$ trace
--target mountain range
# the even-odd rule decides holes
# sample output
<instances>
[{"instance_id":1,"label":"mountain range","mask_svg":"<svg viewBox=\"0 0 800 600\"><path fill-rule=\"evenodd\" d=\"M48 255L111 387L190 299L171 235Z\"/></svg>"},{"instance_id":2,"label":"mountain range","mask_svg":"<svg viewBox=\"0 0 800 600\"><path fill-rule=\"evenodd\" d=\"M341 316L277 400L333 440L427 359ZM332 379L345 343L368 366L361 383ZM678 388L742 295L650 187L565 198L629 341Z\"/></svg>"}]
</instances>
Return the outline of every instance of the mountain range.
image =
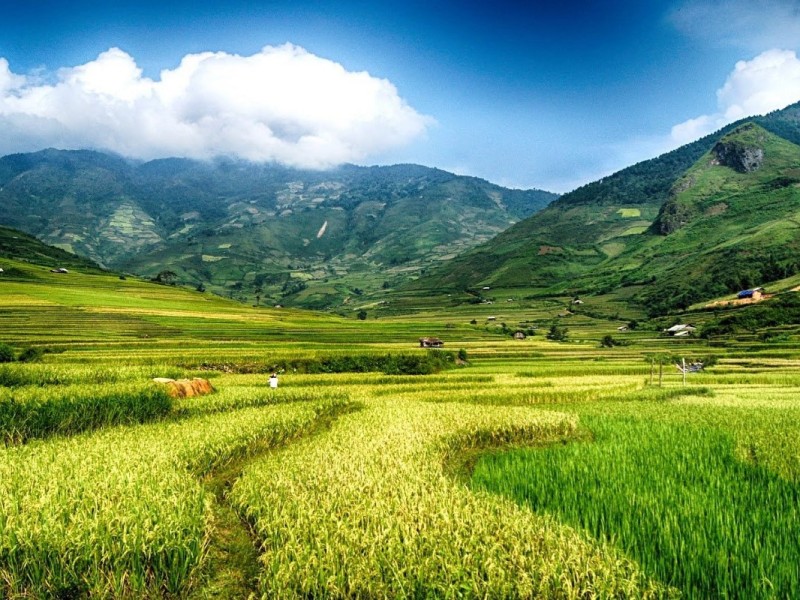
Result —
<instances>
[{"instance_id":1,"label":"mountain range","mask_svg":"<svg viewBox=\"0 0 800 600\"><path fill-rule=\"evenodd\" d=\"M562 196L541 211L408 285L406 292L436 294L467 291L474 295L484 288L523 289L532 296L601 294L612 292L657 314L685 308L696 302L787 277L800 270L800 103L768 115L734 123L711 135L659 157L628 168Z\"/></svg>"},{"instance_id":2,"label":"mountain range","mask_svg":"<svg viewBox=\"0 0 800 600\"><path fill-rule=\"evenodd\" d=\"M344 166L330 171L308 171L229 160L202 162L180 159L134 162L99 152L49 150L0 158L0 222L114 269L195 285L250 302L291 304L312 308L353 307L385 297L456 296L473 302L487 289L518 290L532 297L610 294L657 315L686 308L698 302L792 276L800 269L800 103L764 116L737 122L697 141L584 186L561 197L538 190L508 190L482 180L415 165L383 167Z\"/></svg>"},{"instance_id":3,"label":"mountain range","mask_svg":"<svg viewBox=\"0 0 800 600\"><path fill-rule=\"evenodd\" d=\"M474 178L414 165L379 167L344 166L330 171L311 171L226 159L204 162L182 159L136 162L94 151L51 150L0 157L0 224L24 231L45 242L93 260L107 268L175 281L255 303L281 303L316 308L339 306L353 297L393 286L488 239L555 200L557 195L538 190L511 190Z\"/></svg>"}]
</instances>

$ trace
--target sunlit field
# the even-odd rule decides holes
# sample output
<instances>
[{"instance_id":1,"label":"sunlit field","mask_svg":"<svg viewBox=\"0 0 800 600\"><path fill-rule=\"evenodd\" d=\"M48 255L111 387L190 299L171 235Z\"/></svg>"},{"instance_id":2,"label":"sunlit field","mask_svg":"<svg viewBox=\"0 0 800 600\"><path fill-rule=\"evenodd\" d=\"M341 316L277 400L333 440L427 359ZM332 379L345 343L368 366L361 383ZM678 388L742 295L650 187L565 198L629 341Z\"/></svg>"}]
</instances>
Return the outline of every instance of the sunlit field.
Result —
<instances>
[{"instance_id":1,"label":"sunlit field","mask_svg":"<svg viewBox=\"0 0 800 600\"><path fill-rule=\"evenodd\" d=\"M241 305L205 294L109 276L53 277L22 264L32 273L29 281L0 281L1 341L20 353L31 347L43 350L34 360L0 365L0 598L262 597L267 598L598 598L689 597L791 598L800 595L800 502L800 339L792 328L775 343L759 342L755 334L721 340L667 338L655 327L620 332L619 327L637 317L599 299L586 298L587 312L568 311L569 301L508 301L504 309L462 306L359 321L329 315ZM152 378L209 378L217 392L194 398L170 398ZM684 377L674 364L712 356L717 364ZM564 342L545 339L553 322L568 328ZM443 350L420 349L419 337L440 336ZM601 348L602 336L611 335L625 344ZM271 391L266 378L277 370L280 388ZM533 332L522 341L510 336L523 326Z\"/></svg>"}]
</instances>

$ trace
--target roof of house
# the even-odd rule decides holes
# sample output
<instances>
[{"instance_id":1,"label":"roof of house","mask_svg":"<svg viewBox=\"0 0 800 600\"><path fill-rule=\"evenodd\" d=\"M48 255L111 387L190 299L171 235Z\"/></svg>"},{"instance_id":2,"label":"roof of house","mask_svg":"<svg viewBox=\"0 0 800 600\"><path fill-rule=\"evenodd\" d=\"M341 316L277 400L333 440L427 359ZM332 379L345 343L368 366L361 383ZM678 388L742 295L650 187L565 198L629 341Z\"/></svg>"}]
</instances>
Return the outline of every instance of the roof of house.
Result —
<instances>
[{"instance_id":1,"label":"roof of house","mask_svg":"<svg viewBox=\"0 0 800 600\"><path fill-rule=\"evenodd\" d=\"M752 297L756 292L760 293L763 292L763 287L756 287L758 288L749 289L740 291L737 295L740 298Z\"/></svg>"}]
</instances>

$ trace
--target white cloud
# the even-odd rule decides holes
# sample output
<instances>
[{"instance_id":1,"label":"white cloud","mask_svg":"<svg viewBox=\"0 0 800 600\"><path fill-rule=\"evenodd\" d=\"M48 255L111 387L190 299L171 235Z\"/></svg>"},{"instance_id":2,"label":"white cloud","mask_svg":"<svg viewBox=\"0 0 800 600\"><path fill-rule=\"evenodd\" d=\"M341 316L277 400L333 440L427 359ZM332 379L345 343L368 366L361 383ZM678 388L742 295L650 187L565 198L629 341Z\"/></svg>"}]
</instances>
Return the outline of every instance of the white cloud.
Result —
<instances>
[{"instance_id":1,"label":"white cloud","mask_svg":"<svg viewBox=\"0 0 800 600\"><path fill-rule=\"evenodd\" d=\"M800 61L794 51L773 49L762 53L749 61L738 61L721 89L717 89L718 112L690 119L673 127L671 133L673 141L679 145L693 141L734 121L751 116L764 114L776 109L780 109L800 100Z\"/></svg>"},{"instance_id":2,"label":"white cloud","mask_svg":"<svg viewBox=\"0 0 800 600\"><path fill-rule=\"evenodd\" d=\"M58 70L55 83L42 83L41 79L12 74L5 59L0 59L0 152L5 153L54 146L64 148L100 148L143 159L170 156L205 158L221 155L233 155L256 161L276 161L293 166L321 168L365 158L405 144L423 135L433 120L416 112L400 97L396 88L387 80L376 78L365 72L348 72L340 64L314 55L297 46L289 44L278 47L266 47L252 57L210 52L185 56L176 69L162 71L157 81L143 76L133 57L114 47L87 64Z\"/></svg>"},{"instance_id":3,"label":"white cloud","mask_svg":"<svg viewBox=\"0 0 800 600\"><path fill-rule=\"evenodd\" d=\"M8 62L5 58L0 58L0 94L5 95L25 83L25 78L14 74L10 71Z\"/></svg>"}]
</instances>

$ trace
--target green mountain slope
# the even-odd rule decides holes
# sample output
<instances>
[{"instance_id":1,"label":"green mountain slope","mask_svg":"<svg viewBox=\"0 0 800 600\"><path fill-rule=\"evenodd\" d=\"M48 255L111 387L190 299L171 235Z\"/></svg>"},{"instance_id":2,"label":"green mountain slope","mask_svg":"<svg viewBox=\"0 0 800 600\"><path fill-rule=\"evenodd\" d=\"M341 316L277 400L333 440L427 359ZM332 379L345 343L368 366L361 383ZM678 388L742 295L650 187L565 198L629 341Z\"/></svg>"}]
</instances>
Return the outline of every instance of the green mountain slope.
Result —
<instances>
[{"instance_id":1,"label":"green mountain slope","mask_svg":"<svg viewBox=\"0 0 800 600\"><path fill-rule=\"evenodd\" d=\"M17 268L17 263L25 263L48 269L58 269L63 268L69 270L77 269L85 273L101 273L102 269L95 263L61 249L42 243L34 237L17 230L5 227L0 227L0 267L4 280L19 278L28 279L31 272Z\"/></svg>"},{"instance_id":2,"label":"green mountain slope","mask_svg":"<svg viewBox=\"0 0 800 600\"><path fill-rule=\"evenodd\" d=\"M171 159L135 163L97 152L49 150L0 158L0 202L4 207L0 222L34 235L49 243L88 257L108 267L153 276L164 270L175 271L180 282L198 284L248 301L277 302L318 308L340 304L349 296L393 285L415 273L483 242L552 201L556 195L536 190L509 190L478 179L419 166L365 167L346 166L328 172L306 171L228 160L211 162Z\"/></svg>"},{"instance_id":3,"label":"green mountain slope","mask_svg":"<svg viewBox=\"0 0 800 600\"><path fill-rule=\"evenodd\" d=\"M752 125L741 122L660 157L633 166L561 197L542 211L512 227L495 238L422 277L407 288L410 293L456 291L483 287L524 289L536 295L600 293L647 284L645 289L632 289L624 294L656 313L688 305L692 302L791 274L799 267L789 256L798 238L794 223L798 190L795 186L800 160L795 142L800 142L800 104L754 120ZM759 167L746 171L743 164L760 154ZM739 155L737 148L750 148L754 156ZM789 136L792 142L776 135L771 130Z\"/></svg>"},{"instance_id":4,"label":"green mountain slope","mask_svg":"<svg viewBox=\"0 0 800 600\"><path fill-rule=\"evenodd\" d=\"M670 199L664 204L650 231L638 239L618 260L627 266L637 265L625 276L624 283L648 281L649 285L636 296L654 312L687 307L697 301L760 285L790 276L800 271L800 146L780 138L753 124L745 124L724 137L674 184Z\"/></svg>"}]
</instances>

